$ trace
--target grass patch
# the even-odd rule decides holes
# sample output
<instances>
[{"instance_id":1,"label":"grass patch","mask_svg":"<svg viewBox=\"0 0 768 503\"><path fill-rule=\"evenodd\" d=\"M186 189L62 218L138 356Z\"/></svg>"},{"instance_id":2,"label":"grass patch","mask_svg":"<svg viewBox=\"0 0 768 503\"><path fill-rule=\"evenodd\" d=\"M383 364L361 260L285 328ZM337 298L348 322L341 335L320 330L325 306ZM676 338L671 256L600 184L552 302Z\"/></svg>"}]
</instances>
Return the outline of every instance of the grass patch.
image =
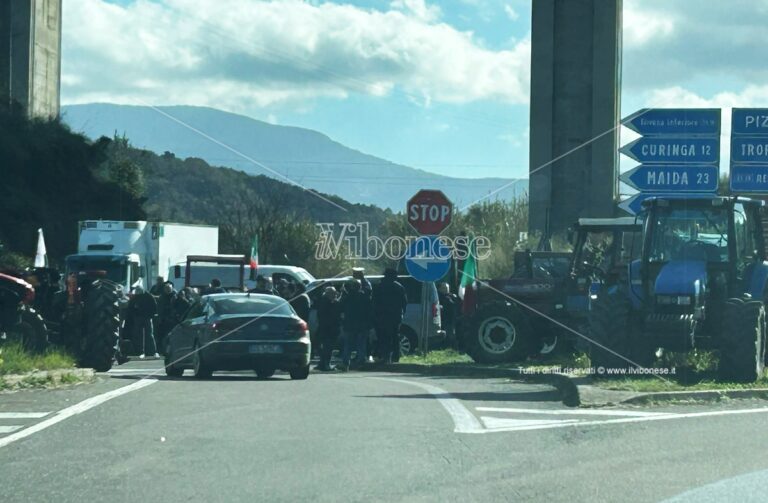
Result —
<instances>
[{"instance_id":1,"label":"grass patch","mask_svg":"<svg viewBox=\"0 0 768 503\"><path fill-rule=\"evenodd\" d=\"M467 355L452 349L442 349L428 352L426 355L407 355L400 358L400 363L427 365L439 365L463 363L471 363L472 359Z\"/></svg>"},{"instance_id":2,"label":"grass patch","mask_svg":"<svg viewBox=\"0 0 768 503\"><path fill-rule=\"evenodd\" d=\"M602 379L595 380L594 384L602 389L623 391L646 392L685 391L710 390L745 390L763 388L768 388L768 372L760 379L753 383L737 383L717 381L708 377L693 381L689 379L684 381L679 378L665 381L655 377L649 377L627 378L614 380Z\"/></svg>"},{"instance_id":3,"label":"grass patch","mask_svg":"<svg viewBox=\"0 0 768 503\"><path fill-rule=\"evenodd\" d=\"M36 355L26 351L19 345L5 345L0 348L0 375L19 374L37 370L51 370L67 368L72 368L75 364L75 360L68 354L59 350L53 349L49 349L43 354Z\"/></svg>"}]
</instances>

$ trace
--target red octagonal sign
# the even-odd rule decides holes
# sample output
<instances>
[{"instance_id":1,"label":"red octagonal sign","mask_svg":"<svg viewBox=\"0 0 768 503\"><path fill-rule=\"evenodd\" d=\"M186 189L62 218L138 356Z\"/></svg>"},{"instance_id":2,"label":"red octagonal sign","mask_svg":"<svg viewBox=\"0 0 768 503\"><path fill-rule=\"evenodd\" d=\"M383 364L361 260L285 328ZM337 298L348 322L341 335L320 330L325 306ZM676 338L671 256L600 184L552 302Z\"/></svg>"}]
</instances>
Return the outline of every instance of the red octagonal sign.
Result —
<instances>
[{"instance_id":1,"label":"red octagonal sign","mask_svg":"<svg viewBox=\"0 0 768 503\"><path fill-rule=\"evenodd\" d=\"M444 194L438 190L434 190L422 189L413 196L407 203L406 213L408 222L419 234L436 235L449 226L451 222L452 214L452 204Z\"/></svg>"}]
</instances>

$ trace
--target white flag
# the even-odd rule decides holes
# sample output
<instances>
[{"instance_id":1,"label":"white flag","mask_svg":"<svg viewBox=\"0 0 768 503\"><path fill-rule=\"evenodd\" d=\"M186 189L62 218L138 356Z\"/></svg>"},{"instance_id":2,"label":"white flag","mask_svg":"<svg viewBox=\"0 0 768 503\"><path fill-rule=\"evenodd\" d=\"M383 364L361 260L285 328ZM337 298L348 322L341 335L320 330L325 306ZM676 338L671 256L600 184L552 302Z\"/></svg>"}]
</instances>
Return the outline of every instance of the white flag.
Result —
<instances>
[{"instance_id":1,"label":"white flag","mask_svg":"<svg viewBox=\"0 0 768 503\"><path fill-rule=\"evenodd\" d=\"M42 227L38 231L38 238L37 249L35 258L34 263L34 267L47 267L47 254L43 234Z\"/></svg>"}]
</instances>

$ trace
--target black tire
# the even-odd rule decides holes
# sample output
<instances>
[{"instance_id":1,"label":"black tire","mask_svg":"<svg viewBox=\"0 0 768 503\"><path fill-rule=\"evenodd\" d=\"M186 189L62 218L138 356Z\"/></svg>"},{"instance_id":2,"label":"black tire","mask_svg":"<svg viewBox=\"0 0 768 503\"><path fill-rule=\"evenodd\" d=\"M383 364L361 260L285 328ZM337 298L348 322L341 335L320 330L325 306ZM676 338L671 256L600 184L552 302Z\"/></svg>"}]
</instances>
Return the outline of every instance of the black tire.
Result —
<instances>
[{"instance_id":1,"label":"black tire","mask_svg":"<svg viewBox=\"0 0 768 503\"><path fill-rule=\"evenodd\" d=\"M267 379L273 377L276 371L274 368L258 368L254 370L256 374L259 379Z\"/></svg>"},{"instance_id":2,"label":"black tire","mask_svg":"<svg viewBox=\"0 0 768 503\"><path fill-rule=\"evenodd\" d=\"M184 368L176 364L172 358L172 353L169 347L165 351L164 363L166 375L169 377L182 377L184 372Z\"/></svg>"},{"instance_id":3,"label":"black tire","mask_svg":"<svg viewBox=\"0 0 768 503\"><path fill-rule=\"evenodd\" d=\"M310 371L310 365L305 365L307 366L291 369L289 373L292 380L305 380L308 378Z\"/></svg>"},{"instance_id":4,"label":"black tire","mask_svg":"<svg viewBox=\"0 0 768 503\"><path fill-rule=\"evenodd\" d=\"M48 346L48 330L42 317L33 309L27 306L22 306L20 314L20 322L7 331L8 342L15 342L21 345L26 351L37 354L44 353Z\"/></svg>"},{"instance_id":5,"label":"black tire","mask_svg":"<svg viewBox=\"0 0 768 503\"><path fill-rule=\"evenodd\" d=\"M119 347L119 324L118 292L116 285L102 280L97 280L88 288L83 309L84 309L83 330L81 334L79 357L81 366L94 368L97 372L105 372L111 369L114 360Z\"/></svg>"},{"instance_id":6,"label":"black tire","mask_svg":"<svg viewBox=\"0 0 768 503\"><path fill-rule=\"evenodd\" d=\"M612 294L606 293L600 296L593 302L589 317L590 355L591 364L597 371L599 376L610 376L606 369L627 369L639 365L645 367L649 366L653 360L653 350L639 340L637 329L630 324L631 305L627 294L620 289ZM600 368L605 372L600 375Z\"/></svg>"},{"instance_id":7,"label":"black tire","mask_svg":"<svg viewBox=\"0 0 768 503\"><path fill-rule=\"evenodd\" d=\"M753 382L762 377L765 366L766 313L764 303L760 301L744 301L737 298L726 301L720 340L720 352L719 377L721 381L744 382Z\"/></svg>"},{"instance_id":8,"label":"black tire","mask_svg":"<svg viewBox=\"0 0 768 503\"><path fill-rule=\"evenodd\" d=\"M400 357L415 353L418 348L418 338L415 332L409 327L405 325L401 325L398 336L398 348Z\"/></svg>"},{"instance_id":9,"label":"black tire","mask_svg":"<svg viewBox=\"0 0 768 503\"><path fill-rule=\"evenodd\" d=\"M212 377L213 371L210 367L204 360L203 356L196 343L193 350L193 367L194 377L198 379L208 379Z\"/></svg>"},{"instance_id":10,"label":"black tire","mask_svg":"<svg viewBox=\"0 0 768 503\"><path fill-rule=\"evenodd\" d=\"M529 354L533 346L532 331L528 318L517 306L500 303L495 303L480 307L468 324L468 330L465 335L468 355L476 362L481 363L500 363L524 360Z\"/></svg>"}]
</instances>

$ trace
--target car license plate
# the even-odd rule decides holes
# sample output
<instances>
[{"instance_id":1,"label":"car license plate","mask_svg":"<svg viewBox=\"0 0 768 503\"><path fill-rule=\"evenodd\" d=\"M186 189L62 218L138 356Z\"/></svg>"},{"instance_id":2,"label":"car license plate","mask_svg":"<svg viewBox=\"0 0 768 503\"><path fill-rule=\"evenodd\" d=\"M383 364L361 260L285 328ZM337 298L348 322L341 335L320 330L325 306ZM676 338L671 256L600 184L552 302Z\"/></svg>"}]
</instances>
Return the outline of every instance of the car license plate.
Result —
<instances>
[{"instance_id":1,"label":"car license plate","mask_svg":"<svg viewBox=\"0 0 768 503\"><path fill-rule=\"evenodd\" d=\"M282 346L275 344L254 344L249 346L249 353L254 354L275 354L284 352Z\"/></svg>"}]
</instances>

